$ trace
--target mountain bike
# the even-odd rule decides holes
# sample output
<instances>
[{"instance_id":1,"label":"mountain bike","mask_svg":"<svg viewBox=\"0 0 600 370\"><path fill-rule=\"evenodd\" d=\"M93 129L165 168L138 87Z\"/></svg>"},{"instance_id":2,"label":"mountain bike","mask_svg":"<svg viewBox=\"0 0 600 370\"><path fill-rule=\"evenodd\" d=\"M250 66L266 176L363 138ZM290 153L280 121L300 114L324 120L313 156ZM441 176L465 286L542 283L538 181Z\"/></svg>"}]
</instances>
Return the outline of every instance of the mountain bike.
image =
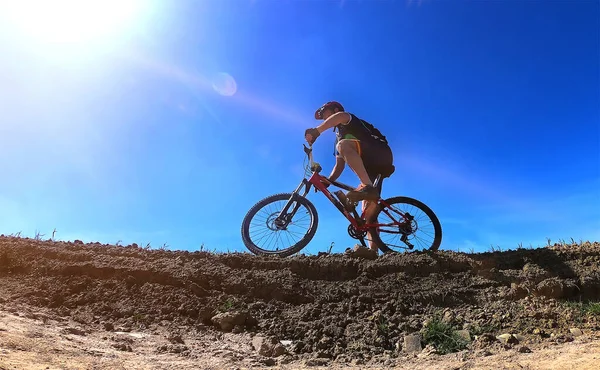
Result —
<instances>
[{"instance_id":1,"label":"mountain bike","mask_svg":"<svg viewBox=\"0 0 600 370\"><path fill-rule=\"evenodd\" d=\"M319 163L313 160L312 147L304 145L305 161L308 157L308 165L305 164L305 175L298 187L291 193L280 193L269 196L259 201L248 211L243 220L241 228L242 240L246 247L255 255L275 255L286 257L297 253L305 247L315 235L318 225L318 216L316 207L306 198L312 187L317 192L321 192L343 215L350 223L347 229L348 234L366 247L365 239L369 232L373 241L383 253L417 249L436 251L440 246L442 238L442 229L439 219L429 207L417 199L404 196L398 196L386 199L379 198L376 202L376 209L373 216L374 222L367 222L364 211L360 216L356 209L358 202L351 201L342 190L353 191L354 187L335 181L329 181L330 185L340 189L331 193L321 180L325 179L320 173L322 169ZM392 166L378 171L374 186L394 172L396 167ZM269 243L283 241L283 248L265 249L260 242ZM384 239L386 235L399 238L399 244L393 244ZM424 232L429 241L417 236L417 232L430 229L429 233ZM251 233L251 226L265 227L264 231ZM306 220L306 230L302 232L299 228ZM400 210L401 206L409 206L411 210ZM381 217L389 217L387 221L379 223ZM420 213L424 214L425 218L419 218ZM262 211L264 215L258 215Z\"/></svg>"}]
</instances>

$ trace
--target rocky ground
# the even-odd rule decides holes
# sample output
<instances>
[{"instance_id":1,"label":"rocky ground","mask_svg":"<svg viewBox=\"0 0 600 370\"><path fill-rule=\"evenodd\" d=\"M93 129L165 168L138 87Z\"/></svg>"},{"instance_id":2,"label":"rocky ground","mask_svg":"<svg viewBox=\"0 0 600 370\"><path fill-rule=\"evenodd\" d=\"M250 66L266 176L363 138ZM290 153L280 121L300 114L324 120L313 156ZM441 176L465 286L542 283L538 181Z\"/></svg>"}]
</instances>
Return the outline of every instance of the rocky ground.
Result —
<instances>
[{"instance_id":1,"label":"rocky ground","mask_svg":"<svg viewBox=\"0 0 600 370\"><path fill-rule=\"evenodd\" d=\"M372 261L344 255L301 256L286 258L144 249L137 246L114 246L95 243L38 241L24 238L0 237L0 368L34 368L41 363L49 368L164 369L209 368L220 369L276 366L286 368L314 367L437 368L538 368L543 363L531 356L542 355L544 360L556 357L554 368L567 368L589 355L590 365L599 360L600 304L600 243L562 244L545 248L471 254L446 251L386 255ZM573 360L564 367L558 365L571 355Z\"/></svg>"}]
</instances>

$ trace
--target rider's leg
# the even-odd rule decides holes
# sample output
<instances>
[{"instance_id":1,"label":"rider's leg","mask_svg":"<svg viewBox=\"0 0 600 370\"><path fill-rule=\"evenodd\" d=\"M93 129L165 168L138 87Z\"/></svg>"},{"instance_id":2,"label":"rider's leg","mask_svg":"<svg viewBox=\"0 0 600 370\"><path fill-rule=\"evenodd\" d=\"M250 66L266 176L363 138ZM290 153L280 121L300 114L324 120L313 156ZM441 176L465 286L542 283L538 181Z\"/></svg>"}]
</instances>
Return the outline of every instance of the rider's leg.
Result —
<instances>
[{"instance_id":1,"label":"rider's leg","mask_svg":"<svg viewBox=\"0 0 600 370\"><path fill-rule=\"evenodd\" d=\"M346 162L359 178L362 184L354 191L348 193L348 198L352 197L352 200L358 200L367 199L374 200L378 198L379 194L374 187L363 162L363 158L361 158L361 143L357 140L344 139L339 141L336 147L341 156L343 157Z\"/></svg>"},{"instance_id":2,"label":"rider's leg","mask_svg":"<svg viewBox=\"0 0 600 370\"><path fill-rule=\"evenodd\" d=\"M375 223L377 220L374 218L377 206L377 203L374 201L368 201L364 200L366 201L362 201L362 211L364 215L365 219L367 223ZM378 250L378 246L374 244L372 232L368 231L367 236L369 248L373 250ZM380 194L382 189L383 178L381 178L376 188ZM372 177L372 179L375 180L375 176Z\"/></svg>"},{"instance_id":3,"label":"rider's leg","mask_svg":"<svg viewBox=\"0 0 600 370\"><path fill-rule=\"evenodd\" d=\"M366 170L364 166L363 161L360 155L360 144L358 140L343 139L338 142L337 147L338 151L345 161L356 174L359 178L362 184L367 185L373 185Z\"/></svg>"}]
</instances>

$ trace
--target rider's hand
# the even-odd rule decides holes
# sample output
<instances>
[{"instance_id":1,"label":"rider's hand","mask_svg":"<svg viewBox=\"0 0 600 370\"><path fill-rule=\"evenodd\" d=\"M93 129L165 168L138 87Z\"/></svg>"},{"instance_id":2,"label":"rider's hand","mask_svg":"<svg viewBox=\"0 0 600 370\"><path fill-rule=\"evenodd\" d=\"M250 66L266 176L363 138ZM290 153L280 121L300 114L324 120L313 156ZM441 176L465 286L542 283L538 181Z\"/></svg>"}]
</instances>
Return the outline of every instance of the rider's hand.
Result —
<instances>
[{"instance_id":1,"label":"rider's hand","mask_svg":"<svg viewBox=\"0 0 600 370\"><path fill-rule=\"evenodd\" d=\"M305 138L307 142L311 145L315 142L318 137L319 135L320 137L320 132L315 128L310 128L305 131Z\"/></svg>"}]
</instances>

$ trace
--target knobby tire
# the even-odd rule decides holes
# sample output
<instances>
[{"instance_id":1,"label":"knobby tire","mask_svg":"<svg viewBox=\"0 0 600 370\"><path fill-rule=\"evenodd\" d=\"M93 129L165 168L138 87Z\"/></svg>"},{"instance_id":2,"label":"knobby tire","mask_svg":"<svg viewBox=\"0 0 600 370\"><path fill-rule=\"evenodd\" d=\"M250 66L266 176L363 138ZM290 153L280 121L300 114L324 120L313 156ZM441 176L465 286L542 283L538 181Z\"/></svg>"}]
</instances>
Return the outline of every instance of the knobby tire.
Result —
<instances>
[{"instance_id":1,"label":"knobby tire","mask_svg":"<svg viewBox=\"0 0 600 370\"><path fill-rule=\"evenodd\" d=\"M419 209L429 217L433 225L435 235L432 244L427 249L431 251L437 251L441 245L442 237L442 230L440 222L438 218L430 208L422 202L413 198L401 196L385 199L385 203L392 205L396 204L406 204L411 205ZM384 243L378 233L376 233L377 228L374 227L370 229L373 241L377 246L378 244L380 250L385 253L397 253L397 251L388 247L388 245ZM380 204L376 213L377 220L385 207L383 204Z\"/></svg>"},{"instance_id":2,"label":"knobby tire","mask_svg":"<svg viewBox=\"0 0 600 370\"><path fill-rule=\"evenodd\" d=\"M318 216L316 208L308 199L297 194L287 193L280 193L266 197L255 204L247 213L243 220L241 230L243 243L251 252L257 255L276 255L282 257L290 256L302 250L312 239L316 232L318 224ZM277 251L271 251L263 249L256 245L251 239L249 234L249 230L252 219L262 208L276 201L288 201L294 195L294 200L308 209L311 217L311 224L306 235L295 244L285 249Z\"/></svg>"}]
</instances>

